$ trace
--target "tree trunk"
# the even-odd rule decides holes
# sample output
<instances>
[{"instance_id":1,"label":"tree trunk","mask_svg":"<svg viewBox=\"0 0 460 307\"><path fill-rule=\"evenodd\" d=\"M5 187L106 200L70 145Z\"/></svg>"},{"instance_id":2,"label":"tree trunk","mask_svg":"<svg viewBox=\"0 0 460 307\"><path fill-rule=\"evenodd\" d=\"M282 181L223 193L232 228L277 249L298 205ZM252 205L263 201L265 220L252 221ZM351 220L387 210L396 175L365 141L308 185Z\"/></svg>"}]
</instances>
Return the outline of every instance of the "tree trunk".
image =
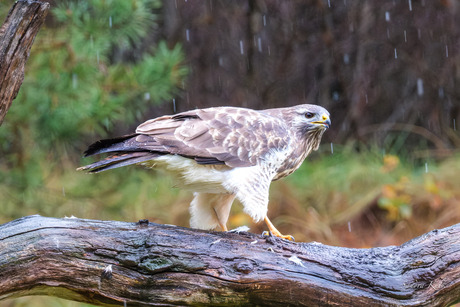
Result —
<instances>
[{"instance_id":1,"label":"tree trunk","mask_svg":"<svg viewBox=\"0 0 460 307\"><path fill-rule=\"evenodd\" d=\"M125 305L147 306L196 305L210 306L227 305L261 305L268 306L289 305L312 306L342 305L365 306L443 306L460 300L460 224L440 230L435 230L402 245L365 249L356 249L328 246L317 243L296 243L249 233L209 232L167 225L161 225L140 221L136 223L28 216L0 226L0 299L40 294L106 306Z\"/></svg>"},{"instance_id":2,"label":"tree trunk","mask_svg":"<svg viewBox=\"0 0 460 307\"><path fill-rule=\"evenodd\" d=\"M35 37L44 21L49 9L49 4L44 2L28 0L19 0L12 7L4 23L0 29L0 127L8 110L16 96L23 81L24 77L24 67L29 55L29 53Z\"/></svg>"}]
</instances>

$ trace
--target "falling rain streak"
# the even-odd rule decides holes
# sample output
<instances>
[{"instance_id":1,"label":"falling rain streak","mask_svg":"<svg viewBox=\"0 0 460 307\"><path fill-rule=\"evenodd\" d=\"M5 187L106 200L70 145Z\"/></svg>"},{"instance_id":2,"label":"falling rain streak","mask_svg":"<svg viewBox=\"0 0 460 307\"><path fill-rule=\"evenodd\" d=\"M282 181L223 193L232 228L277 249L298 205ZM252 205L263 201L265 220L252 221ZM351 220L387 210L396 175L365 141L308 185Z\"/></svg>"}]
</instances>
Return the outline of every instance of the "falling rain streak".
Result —
<instances>
[{"instance_id":1,"label":"falling rain streak","mask_svg":"<svg viewBox=\"0 0 460 307\"><path fill-rule=\"evenodd\" d=\"M425 173L428 173L428 164L426 161L425 166Z\"/></svg>"},{"instance_id":2,"label":"falling rain streak","mask_svg":"<svg viewBox=\"0 0 460 307\"><path fill-rule=\"evenodd\" d=\"M243 56L244 52L244 47L243 42L241 39L239 42L240 50L240 52Z\"/></svg>"},{"instance_id":3,"label":"falling rain streak","mask_svg":"<svg viewBox=\"0 0 460 307\"><path fill-rule=\"evenodd\" d=\"M186 39L189 43L190 39L190 30L188 29L186 29Z\"/></svg>"},{"instance_id":4,"label":"falling rain streak","mask_svg":"<svg viewBox=\"0 0 460 307\"><path fill-rule=\"evenodd\" d=\"M412 4L411 0L408 0L409 10L412 11Z\"/></svg>"},{"instance_id":5,"label":"falling rain streak","mask_svg":"<svg viewBox=\"0 0 460 307\"><path fill-rule=\"evenodd\" d=\"M176 113L176 103L175 99L172 100L173 104L173 112Z\"/></svg>"},{"instance_id":6,"label":"falling rain streak","mask_svg":"<svg viewBox=\"0 0 460 307\"><path fill-rule=\"evenodd\" d=\"M448 51L448 47L446 44L445 48L445 52L446 58L448 58L448 54L449 56Z\"/></svg>"},{"instance_id":7,"label":"falling rain streak","mask_svg":"<svg viewBox=\"0 0 460 307\"><path fill-rule=\"evenodd\" d=\"M335 153L333 151L333 144L331 141L330 145L331 147L331 154Z\"/></svg>"},{"instance_id":8,"label":"falling rain streak","mask_svg":"<svg viewBox=\"0 0 460 307\"><path fill-rule=\"evenodd\" d=\"M418 78L417 81L417 92L418 96L422 96L424 92L423 84L423 80L420 78Z\"/></svg>"},{"instance_id":9,"label":"falling rain streak","mask_svg":"<svg viewBox=\"0 0 460 307\"><path fill-rule=\"evenodd\" d=\"M73 89L76 89L78 85L78 77L76 73L73 73L72 76L72 85Z\"/></svg>"},{"instance_id":10,"label":"falling rain streak","mask_svg":"<svg viewBox=\"0 0 460 307\"><path fill-rule=\"evenodd\" d=\"M109 27L112 28L112 16L110 16L109 19Z\"/></svg>"},{"instance_id":11,"label":"falling rain streak","mask_svg":"<svg viewBox=\"0 0 460 307\"><path fill-rule=\"evenodd\" d=\"M397 55L397 50L398 49L394 48L394 55L396 60L398 56Z\"/></svg>"}]
</instances>

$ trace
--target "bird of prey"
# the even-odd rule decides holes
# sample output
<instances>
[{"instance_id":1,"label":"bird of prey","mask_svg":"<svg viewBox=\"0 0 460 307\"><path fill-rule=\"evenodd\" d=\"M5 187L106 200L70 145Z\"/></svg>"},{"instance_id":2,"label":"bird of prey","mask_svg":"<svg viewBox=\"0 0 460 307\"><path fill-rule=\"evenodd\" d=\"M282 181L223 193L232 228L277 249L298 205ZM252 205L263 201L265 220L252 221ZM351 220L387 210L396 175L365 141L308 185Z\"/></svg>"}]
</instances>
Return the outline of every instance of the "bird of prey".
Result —
<instances>
[{"instance_id":1,"label":"bird of prey","mask_svg":"<svg viewBox=\"0 0 460 307\"><path fill-rule=\"evenodd\" d=\"M235 198L241 202L245 211L256 222L264 220L272 234L279 237L293 240L291 236L283 236L270 221L267 216L270 183L294 172L311 152L318 149L322 135L331 124L329 112L324 107L308 104L290 107L261 110L233 107L218 107L193 110L151 119L139 125L134 134L98 141L89 146L84 156L106 153L110 154L107 158L78 169L94 173L133 164L143 165L149 168L162 169L173 175L177 182L178 186L195 192L190 205L190 227L209 230L219 227L227 232L227 222L232 204Z\"/></svg>"}]
</instances>

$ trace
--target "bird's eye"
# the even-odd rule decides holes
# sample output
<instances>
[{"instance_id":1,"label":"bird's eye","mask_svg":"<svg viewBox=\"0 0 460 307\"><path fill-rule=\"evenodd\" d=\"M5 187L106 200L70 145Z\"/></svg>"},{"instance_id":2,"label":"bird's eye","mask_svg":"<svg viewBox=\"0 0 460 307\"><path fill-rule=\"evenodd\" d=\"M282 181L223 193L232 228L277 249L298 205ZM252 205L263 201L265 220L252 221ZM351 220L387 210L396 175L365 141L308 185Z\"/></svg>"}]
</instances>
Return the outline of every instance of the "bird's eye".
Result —
<instances>
[{"instance_id":1,"label":"bird's eye","mask_svg":"<svg viewBox=\"0 0 460 307\"><path fill-rule=\"evenodd\" d=\"M308 113L305 113L305 117L309 119L314 117L315 114L310 112L306 112Z\"/></svg>"}]
</instances>

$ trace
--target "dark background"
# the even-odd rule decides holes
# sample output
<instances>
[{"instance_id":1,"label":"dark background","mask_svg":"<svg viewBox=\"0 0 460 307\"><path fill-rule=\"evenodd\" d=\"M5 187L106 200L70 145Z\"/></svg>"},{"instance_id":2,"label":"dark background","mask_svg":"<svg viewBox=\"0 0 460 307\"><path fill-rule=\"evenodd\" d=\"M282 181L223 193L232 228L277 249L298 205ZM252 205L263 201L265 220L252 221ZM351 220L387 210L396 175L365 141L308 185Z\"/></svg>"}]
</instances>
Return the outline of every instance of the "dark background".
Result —
<instances>
[{"instance_id":1,"label":"dark background","mask_svg":"<svg viewBox=\"0 0 460 307\"><path fill-rule=\"evenodd\" d=\"M460 7L458 1L352 1L348 0L296 1L178 1L164 1L162 26L157 35L165 37L171 45L182 41L191 70L185 90L176 100L176 109L180 111L198 107L228 105L255 108L267 108L305 103L320 104L330 111L333 124L331 131L325 135L325 142L343 143L350 138L367 141L374 137L381 143L389 131L412 131L412 125L423 127L415 137L408 136L410 145L421 145L423 139L438 139L436 144L431 140L427 146L439 149L452 148L459 144L460 140L455 130L459 119L460 86L459 53L460 44L458 15ZM408 126L395 125L401 122ZM173 111L170 103L169 112Z\"/></svg>"}]
</instances>

